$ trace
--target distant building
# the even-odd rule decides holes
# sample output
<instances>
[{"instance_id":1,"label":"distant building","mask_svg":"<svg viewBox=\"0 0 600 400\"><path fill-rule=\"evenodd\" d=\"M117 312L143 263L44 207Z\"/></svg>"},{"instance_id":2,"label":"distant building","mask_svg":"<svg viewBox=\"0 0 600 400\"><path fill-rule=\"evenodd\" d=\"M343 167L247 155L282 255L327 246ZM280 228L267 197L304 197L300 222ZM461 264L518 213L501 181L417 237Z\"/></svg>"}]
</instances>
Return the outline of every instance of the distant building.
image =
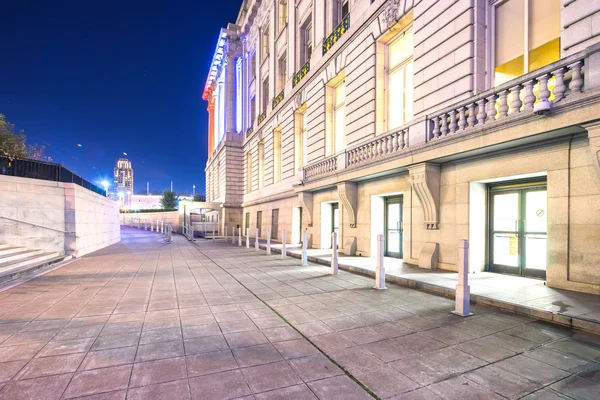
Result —
<instances>
[{"instance_id":1,"label":"distant building","mask_svg":"<svg viewBox=\"0 0 600 400\"><path fill-rule=\"evenodd\" d=\"M162 208L160 203L161 195L132 195L129 208L132 210L160 209Z\"/></svg>"},{"instance_id":2,"label":"distant building","mask_svg":"<svg viewBox=\"0 0 600 400\"><path fill-rule=\"evenodd\" d=\"M133 171L131 162L127 159L119 158L114 169L114 191L121 204L121 207L126 208L130 208L134 188L133 187Z\"/></svg>"}]
</instances>

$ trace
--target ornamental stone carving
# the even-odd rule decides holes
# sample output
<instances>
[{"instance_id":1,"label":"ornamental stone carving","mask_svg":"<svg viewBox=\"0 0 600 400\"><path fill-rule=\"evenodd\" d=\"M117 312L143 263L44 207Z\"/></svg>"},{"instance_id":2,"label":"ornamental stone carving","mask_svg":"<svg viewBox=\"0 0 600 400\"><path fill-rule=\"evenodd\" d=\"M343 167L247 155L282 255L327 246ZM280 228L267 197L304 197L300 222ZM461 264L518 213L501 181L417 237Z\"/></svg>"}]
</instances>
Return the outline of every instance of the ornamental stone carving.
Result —
<instances>
[{"instance_id":1,"label":"ornamental stone carving","mask_svg":"<svg viewBox=\"0 0 600 400\"><path fill-rule=\"evenodd\" d=\"M384 9L381 15L382 21L388 28L400 20L409 10L413 8L414 0L388 0L385 4Z\"/></svg>"},{"instance_id":2,"label":"ornamental stone carving","mask_svg":"<svg viewBox=\"0 0 600 400\"><path fill-rule=\"evenodd\" d=\"M429 163L423 163L409 167L409 172L411 180L412 188L420 202L423 208L424 220L427 230L438 230L439 218L440 188L440 165Z\"/></svg>"}]
</instances>

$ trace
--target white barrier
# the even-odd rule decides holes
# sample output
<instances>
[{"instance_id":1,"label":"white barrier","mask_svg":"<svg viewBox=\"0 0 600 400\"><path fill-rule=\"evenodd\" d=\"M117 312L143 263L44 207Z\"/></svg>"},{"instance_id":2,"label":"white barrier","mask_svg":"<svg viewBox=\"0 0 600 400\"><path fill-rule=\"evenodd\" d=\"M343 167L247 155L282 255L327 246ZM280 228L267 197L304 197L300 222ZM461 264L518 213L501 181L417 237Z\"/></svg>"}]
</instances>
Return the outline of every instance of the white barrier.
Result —
<instances>
[{"instance_id":1,"label":"white barrier","mask_svg":"<svg viewBox=\"0 0 600 400\"><path fill-rule=\"evenodd\" d=\"M212 241L215 242L215 230L213 227L212 234Z\"/></svg>"},{"instance_id":2,"label":"white barrier","mask_svg":"<svg viewBox=\"0 0 600 400\"><path fill-rule=\"evenodd\" d=\"M138 218L138 224L137 225L138 229L141 229L141 221L139 217Z\"/></svg>"},{"instance_id":3,"label":"white barrier","mask_svg":"<svg viewBox=\"0 0 600 400\"><path fill-rule=\"evenodd\" d=\"M466 240L459 240L458 247L458 282L456 286L455 301L455 309L454 314L465 317L471 315L470 308L470 288L468 284L468 275L469 267L468 260L469 242Z\"/></svg>"},{"instance_id":4,"label":"white barrier","mask_svg":"<svg viewBox=\"0 0 600 400\"><path fill-rule=\"evenodd\" d=\"M337 275L338 273L338 259L337 232L334 231L332 234L332 246L331 267L331 274L333 275Z\"/></svg>"},{"instance_id":5,"label":"white barrier","mask_svg":"<svg viewBox=\"0 0 600 400\"><path fill-rule=\"evenodd\" d=\"M249 228L246 228L246 248L247 248L251 247L249 246L250 242L249 232Z\"/></svg>"},{"instance_id":6,"label":"white barrier","mask_svg":"<svg viewBox=\"0 0 600 400\"><path fill-rule=\"evenodd\" d=\"M259 230L257 227L255 230L255 250L258 251L259 251Z\"/></svg>"},{"instance_id":7,"label":"white barrier","mask_svg":"<svg viewBox=\"0 0 600 400\"><path fill-rule=\"evenodd\" d=\"M286 230L283 230L282 233L282 243L281 260L286 259L287 254L286 251Z\"/></svg>"},{"instance_id":8,"label":"white barrier","mask_svg":"<svg viewBox=\"0 0 600 400\"><path fill-rule=\"evenodd\" d=\"M271 254L271 228L268 228L267 233L267 241L266 250L266 254L269 255Z\"/></svg>"},{"instance_id":9,"label":"white barrier","mask_svg":"<svg viewBox=\"0 0 600 400\"><path fill-rule=\"evenodd\" d=\"M377 235L377 252L376 277L375 288L379 290L386 289L385 282L385 278L384 255L384 235Z\"/></svg>"},{"instance_id":10,"label":"white barrier","mask_svg":"<svg viewBox=\"0 0 600 400\"><path fill-rule=\"evenodd\" d=\"M232 226L232 235L231 242L232 240L232 245L235 245L235 227Z\"/></svg>"},{"instance_id":11,"label":"white barrier","mask_svg":"<svg viewBox=\"0 0 600 400\"><path fill-rule=\"evenodd\" d=\"M240 226L238 229L238 246L241 247L242 245L242 229Z\"/></svg>"},{"instance_id":12,"label":"white barrier","mask_svg":"<svg viewBox=\"0 0 600 400\"><path fill-rule=\"evenodd\" d=\"M303 238L302 257L302 265L304 266L308 266L307 247L307 231L306 228L303 232Z\"/></svg>"}]
</instances>

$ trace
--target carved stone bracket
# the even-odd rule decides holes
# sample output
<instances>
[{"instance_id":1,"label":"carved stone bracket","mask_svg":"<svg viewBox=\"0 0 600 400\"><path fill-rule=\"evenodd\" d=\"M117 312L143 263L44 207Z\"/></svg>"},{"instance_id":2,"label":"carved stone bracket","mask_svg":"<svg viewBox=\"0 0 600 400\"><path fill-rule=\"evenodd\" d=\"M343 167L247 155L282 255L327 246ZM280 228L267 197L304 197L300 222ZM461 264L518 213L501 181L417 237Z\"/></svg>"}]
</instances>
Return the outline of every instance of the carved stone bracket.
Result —
<instances>
[{"instance_id":1,"label":"carved stone bracket","mask_svg":"<svg viewBox=\"0 0 600 400\"><path fill-rule=\"evenodd\" d=\"M440 166L435 164L427 163L423 163L409 167L409 171L411 180L412 188L421 203L423 210L426 229L431 230L438 229L439 219L440 187Z\"/></svg>"},{"instance_id":2,"label":"carved stone bracket","mask_svg":"<svg viewBox=\"0 0 600 400\"><path fill-rule=\"evenodd\" d=\"M298 195L298 199L301 204L303 208L303 212L302 216L307 218L308 224L308 228L313 226L312 222L313 208L313 194L308 192L299 192Z\"/></svg>"},{"instance_id":3,"label":"carved stone bracket","mask_svg":"<svg viewBox=\"0 0 600 400\"><path fill-rule=\"evenodd\" d=\"M356 223L357 201L358 200L357 185L356 183L348 182L343 182L338 184L338 196L344 207L347 211L351 228L356 228Z\"/></svg>"},{"instance_id":4,"label":"carved stone bracket","mask_svg":"<svg viewBox=\"0 0 600 400\"><path fill-rule=\"evenodd\" d=\"M412 9L414 4L414 0L388 0L385 4L384 9L381 15L381 19L384 24L388 27L390 27L398 21L411 9Z\"/></svg>"},{"instance_id":5,"label":"carved stone bracket","mask_svg":"<svg viewBox=\"0 0 600 400\"><path fill-rule=\"evenodd\" d=\"M600 122L595 122L597 123L583 125L588 132L589 144L591 156L591 160L597 175L597 176L600 181Z\"/></svg>"}]
</instances>

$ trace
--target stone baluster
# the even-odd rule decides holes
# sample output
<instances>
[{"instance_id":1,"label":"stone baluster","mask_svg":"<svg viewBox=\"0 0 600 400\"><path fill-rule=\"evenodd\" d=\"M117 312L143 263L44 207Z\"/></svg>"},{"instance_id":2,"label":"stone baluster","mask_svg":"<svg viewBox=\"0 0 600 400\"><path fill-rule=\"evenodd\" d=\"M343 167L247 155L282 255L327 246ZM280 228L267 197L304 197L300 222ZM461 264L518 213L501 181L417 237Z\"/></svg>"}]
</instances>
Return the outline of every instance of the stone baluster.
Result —
<instances>
[{"instance_id":1,"label":"stone baluster","mask_svg":"<svg viewBox=\"0 0 600 400\"><path fill-rule=\"evenodd\" d=\"M433 127L433 138L436 139L440 137L440 118L439 116L435 116L433 122L434 126Z\"/></svg>"},{"instance_id":2,"label":"stone baluster","mask_svg":"<svg viewBox=\"0 0 600 400\"><path fill-rule=\"evenodd\" d=\"M466 112L467 108L463 106L459 110L459 115L458 126L461 131L465 129L467 125L466 116Z\"/></svg>"},{"instance_id":3,"label":"stone baluster","mask_svg":"<svg viewBox=\"0 0 600 400\"><path fill-rule=\"evenodd\" d=\"M523 98L524 106L524 110L533 110L536 97L533 92L534 80L530 80L524 83L524 100Z\"/></svg>"},{"instance_id":4,"label":"stone baluster","mask_svg":"<svg viewBox=\"0 0 600 400\"><path fill-rule=\"evenodd\" d=\"M456 117L457 113L456 110L452 110L449 114L450 114L450 119L449 130L452 134L456 132L458 126Z\"/></svg>"},{"instance_id":5,"label":"stone baluster","mask_svg":"<svg viewBox=\"0 0 600 400\"><path fill-rule=\"evenodd\" d=\"M496 103L497 97L495 94L493 94L487 98L487 102L488 108L487 117L490 122L495 120L496 118L497 111L495 107L496 107Z\"/></svg>"},{"instance_id":6,"label":"stone baluster","mask_svg":"<svg viewBox=\"0 0 600 400\"><path fill-rule=\"evenodd\" d=\"M510 92L512 99L510 105L510 109L509 114L516 113L520 112L520 109L522 105L522 102L520 98L521 85L517 85L511 88L510 87Z\"/></svg>"},{"instance_id":7,"label":"stone baluster","mask_svg":"<svg viewBox=\"0 0 600 400\"><path fill-rule=\"evenodd\" d=\"M554 98L553 102L556 103L564 98L564 94L566 90L566 86L564 82L564 77L565 69L561 68L551 73L555 78L555 86L553 90Z\"/></svg>"},{"instance_id":8,"label":"stone baluster","mask_svg":"<svg viewBox=\"0 0 600 400\"><path fill-rule=\"evenodd\" d=\"M578 61L568 66L568 67L572 74L572 77L569 86L570 92L578 93L582 92L583 83L584 83L581 72L582 61Z\"/></svg>"},{"instance_id":9,"label":"stone baluster","mask_svg":"<svg viewBox=\"0 0 600 400\"><path fill-rule=\"evenodd\" d=\"M449 131L448 124L448 116L445 112L441 117L442 122L441 133L444 136L448 135Z\"/></svg>"},{"instance_id":10,"label":"stone baluster","mask_svg":"<svg viewBox=\"0 0 600 400\"><path fill-rule=\"evenodd\" d=\"M402 143L403 145L402 149L408 148L409 146L409 132L410 131L407 130L403 131L403 138Z\"/></svg>"},{"instance_id":11,"label":"stone baluster","mask_svg":"<svg viewBox=\"0 0 600 400\"><path fill-rule=\"evenodd\" d=\"M477 120L477 124L480 125L484 124L486 119L487 114L485 109L486 101L485 99L481 99L477 101L478 109Z\"/></svg>"},{"instance_id":12,"label":"stone baluster","mask_svg":"<svg viewBox=\"0 0 600 400\"><path fill-rule=\"evenodd\" d=\"M401 149L401 145L399 142L399 138L397 134L395 134L393 135L392 144L392 151L395 152L397 151L400 146Z\"/></svg>"},{"instance_id":13,"label":"stone baluster","mask_svg":"<svg viewBox=\"0 0 600 400\"><path fill-rule=\"evenodd\" d=\"M548 88L548 80L550 76L549 74L545 74L537 78L540 88L538 95L538 98L539 102L549 102L548 99L549 98L551 93L550 92Z\"/></svg>"},{"instance_id":14,"label":"stone baluster","mask_svg":"<svg viewBox=\"0 0 600 400\"><path fill-rule=\"evenodd\" d=\"M474 127L476 121L475 114L475 103L471 103L468 105L468 109L469 115L467 119L468 126L470 127Z\"/></svg>"},{"instance_id":15,"label":"stone baluster","mask_svg":"<svg viewBox=\"0 0 600 400\"><path fill-rule=\"evenodd\" d=\"M499 93L499 99L500 103L499 110L498 109L501 118L507 116L508 114L508 106L507 99L508 91L505 90Z\"/></svg>"}]
</instances>

